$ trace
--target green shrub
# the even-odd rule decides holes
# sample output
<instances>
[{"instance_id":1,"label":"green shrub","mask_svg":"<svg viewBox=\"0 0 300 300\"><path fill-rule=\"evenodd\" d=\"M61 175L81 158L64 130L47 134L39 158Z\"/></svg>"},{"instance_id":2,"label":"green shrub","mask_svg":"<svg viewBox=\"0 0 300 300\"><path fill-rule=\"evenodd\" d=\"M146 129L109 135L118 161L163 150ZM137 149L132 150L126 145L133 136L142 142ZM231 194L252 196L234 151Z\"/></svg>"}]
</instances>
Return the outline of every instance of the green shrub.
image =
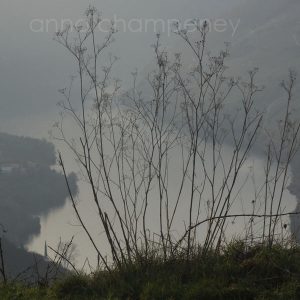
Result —
<instances>
[{"instance_id":1,"label":"green shrub","mask_svg":"<svg viewBox=\"0 0 300 300\"><path fill-rule=\"evenodd\" d=\"M71 299L69 300L78 299L83 299L89 297L91 298L93 296L94 292L90 285L90 279L88 276L84 275L72 275L60 281L56 282L54 286L52 288L54 292L54 295L59 299Z\"/></svg>"}]
</instances>

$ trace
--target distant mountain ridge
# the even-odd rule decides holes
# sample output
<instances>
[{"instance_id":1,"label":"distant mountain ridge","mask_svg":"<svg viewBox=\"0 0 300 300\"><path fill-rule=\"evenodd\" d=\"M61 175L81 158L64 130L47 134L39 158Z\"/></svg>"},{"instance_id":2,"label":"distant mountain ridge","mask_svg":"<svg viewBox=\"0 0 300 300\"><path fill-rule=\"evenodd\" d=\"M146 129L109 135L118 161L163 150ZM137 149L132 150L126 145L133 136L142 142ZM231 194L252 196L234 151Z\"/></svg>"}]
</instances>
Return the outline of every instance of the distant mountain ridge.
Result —
<instances>
[{"instance_id":1,"label":"distant mountain ridge","mask_svg":"<svg viewBox=\"0 0 300 300\"><path fill-rule=\"evenodd\" d=\"M55 164L56 161L54 145L50 143L45 140L41 140L27 137L22 137L0 132L0 164L17 163L26 163L31 162L35 163L49 166Z\"/></svg>"},{"instance_id":2,"label":"distant mountain ridge","mask_svg":"<svg viewBox=\"0 0 300 300\"><path fill-rule=\"evenodd\" d=\"M68 271L61 266L56 266L50 263L47 258L41 255L32 252L28 252L24 247L18 247L7 239L2 238L2 247L4 263L5 273L6 277L10 280L16 280L27 283L38 283L42 284L41 280L45 280L46 278L50 281L55 278L63 275L63 274ZM0 283L2 279L0 274ZM0 266L1 268L1 261Z\"/></svg>"}]
</instances>

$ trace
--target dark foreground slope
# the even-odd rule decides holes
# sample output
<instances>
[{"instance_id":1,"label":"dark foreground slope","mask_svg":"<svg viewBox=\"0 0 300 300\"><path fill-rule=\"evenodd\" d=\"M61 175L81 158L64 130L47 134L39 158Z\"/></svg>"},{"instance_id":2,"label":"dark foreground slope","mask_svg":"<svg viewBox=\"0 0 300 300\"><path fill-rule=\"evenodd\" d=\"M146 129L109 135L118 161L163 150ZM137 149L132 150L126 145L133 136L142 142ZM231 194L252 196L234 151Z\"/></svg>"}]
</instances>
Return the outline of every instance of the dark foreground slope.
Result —
<instances>
[{"instance_id":1,"label":"dark foreground slope","mask_svg":"<svg viewBox=\"0 0 300 300\"><path fill-rule=\"evenodd\" d=\"M2 248L4 263L4 268L7 279L11 282L22 282L28 284L36 283L38 282L42 283L46 278L50 281L55 278L60 277L67 272L67 271L60 266L53 266L47 258L38 254L28 251L22 247L18 247L7 239L2 239ZM0 263L0 269L2 266L0 261Z\"/></svg>"}]
</instances>

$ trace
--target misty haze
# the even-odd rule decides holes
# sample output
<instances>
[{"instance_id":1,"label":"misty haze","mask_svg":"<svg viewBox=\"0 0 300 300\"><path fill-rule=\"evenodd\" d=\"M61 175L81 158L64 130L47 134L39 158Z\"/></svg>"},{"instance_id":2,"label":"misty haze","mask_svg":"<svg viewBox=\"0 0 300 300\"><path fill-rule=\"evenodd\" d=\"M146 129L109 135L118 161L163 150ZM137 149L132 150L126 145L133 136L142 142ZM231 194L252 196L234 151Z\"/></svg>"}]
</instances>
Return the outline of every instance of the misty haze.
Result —
<instances>
[{"instance_id":1,"label":"misty haze","mask_svg":"<svg viewBox=\"0 0 300 300\"><path fill-rule=\"evenodd\" d=\"M189 0L185 1L105 0L101 1L57 0L3 0L0 7L0 299L300 299L300 100L300 2L296 0Z\"/></svg>"}]
</instances>

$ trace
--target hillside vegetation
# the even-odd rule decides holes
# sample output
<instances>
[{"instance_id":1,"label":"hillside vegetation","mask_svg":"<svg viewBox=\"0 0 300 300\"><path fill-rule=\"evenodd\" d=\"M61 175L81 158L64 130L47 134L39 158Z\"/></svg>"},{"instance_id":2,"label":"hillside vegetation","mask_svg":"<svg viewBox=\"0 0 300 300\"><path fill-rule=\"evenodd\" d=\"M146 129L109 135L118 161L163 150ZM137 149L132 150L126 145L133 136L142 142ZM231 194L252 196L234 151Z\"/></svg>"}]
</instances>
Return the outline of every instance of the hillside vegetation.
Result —
<instances>
[{"instance_id":1,"label":"hillside vegetation","mask_svg":"<svg viewBox=\"0 0 300 300\"><path fill-rule=\"evenodd\" d=\"M204 258L201 254L201 249L194 249L191 259L187 261L183 252L172 259L164 261L159 253L153 253L152 257L145 260L141 256L129 265L123 265L121 269L113 269L110 273L106 271L98 271L91 275L73 274L48 286L41 285L25 286L13 283L1 286L0 293L1 299L106 299L150 300L159 299L171 300L196 299L214 300L221 299L257 300L270 299L292 300L300 299L300 250L299 246L289 244L281 245L274 245L271 249L267 246L257 245L247 246L244 242L236 241L231 243L219 252L208 253Z\"/></svg>"}]
</instances>

